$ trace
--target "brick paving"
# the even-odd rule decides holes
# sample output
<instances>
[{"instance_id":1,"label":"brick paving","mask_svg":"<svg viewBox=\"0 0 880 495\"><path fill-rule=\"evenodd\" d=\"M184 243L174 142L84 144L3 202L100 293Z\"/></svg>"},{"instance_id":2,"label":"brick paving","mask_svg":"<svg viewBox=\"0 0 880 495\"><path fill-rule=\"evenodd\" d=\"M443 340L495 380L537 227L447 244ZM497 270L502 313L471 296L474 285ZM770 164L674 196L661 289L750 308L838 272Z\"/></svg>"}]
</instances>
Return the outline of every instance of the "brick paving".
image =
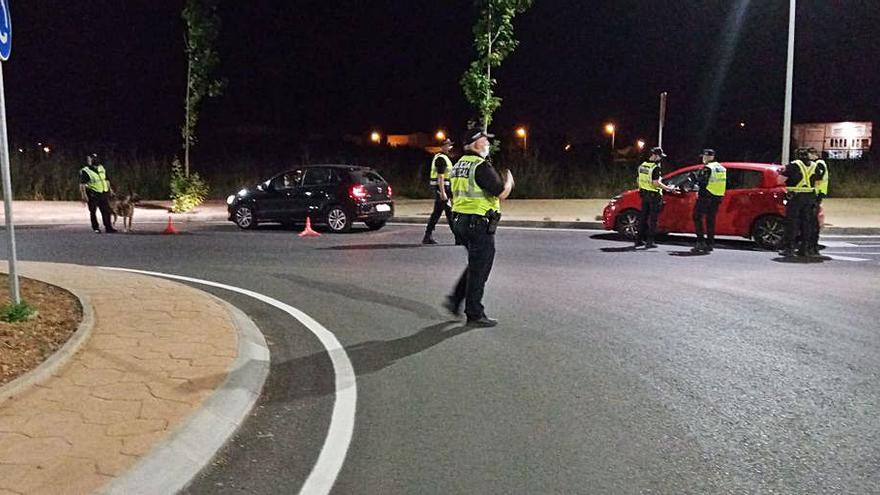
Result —
<instances>
[{"instance_id":1,"label":"brick paving","mask_svg":"<svg viewBox=\"0 0 880 495\"><path fill-rule=\"evenodd\" d=\"M237 353L237 333L228 311L207 294L177 283L149 277L80 266L39 263L21 263L20 274L75 290L89 300L94 309L95 323L92 336L70 363L45 381L14 398L0 402L0 494L89 494L131 467L184 421L225 379Z\"/></svg>"}]
</instances>

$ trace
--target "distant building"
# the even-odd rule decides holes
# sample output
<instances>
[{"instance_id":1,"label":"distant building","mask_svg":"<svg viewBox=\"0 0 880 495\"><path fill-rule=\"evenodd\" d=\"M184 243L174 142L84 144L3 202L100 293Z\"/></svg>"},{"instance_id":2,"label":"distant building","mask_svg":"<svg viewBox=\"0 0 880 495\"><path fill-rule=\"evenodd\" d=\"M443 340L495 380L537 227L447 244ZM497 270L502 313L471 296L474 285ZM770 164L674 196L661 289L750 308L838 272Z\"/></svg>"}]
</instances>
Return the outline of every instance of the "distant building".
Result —
<instances>
[{"instance_id":1,"label":"distant building","mask_svg":"<svg viewBox=\"0 0 880 495\"><path fill-rule=\"evenodd\" d=\"M872 147L872 122L840 122L838 123L821 123L797 124L793 126L793 140L796 147L813 147L822 152L823 156L832 159L858 159L863 157L864 153Z\"/></svg>"},{"instance_id":2,"label":"distant building","mask_svg":"<svg viewBox=\"0 0 880 495\"><path fill-rule=\"evenodd\" d=\"M406 134L389 134L387 137L387 144L391 147L401 147L424 148L436 146L436 141L433 135L426 133L416 132L418 133Z\"/></svg>"}]
</instances>

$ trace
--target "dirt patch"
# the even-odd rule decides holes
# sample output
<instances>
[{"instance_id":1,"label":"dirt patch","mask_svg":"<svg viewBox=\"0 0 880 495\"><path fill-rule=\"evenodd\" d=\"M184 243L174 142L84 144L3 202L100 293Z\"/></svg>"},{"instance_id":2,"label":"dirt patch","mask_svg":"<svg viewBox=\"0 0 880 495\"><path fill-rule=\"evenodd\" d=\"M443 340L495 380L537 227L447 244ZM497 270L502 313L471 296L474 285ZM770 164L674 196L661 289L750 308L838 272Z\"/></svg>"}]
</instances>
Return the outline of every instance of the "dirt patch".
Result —
<instances>
[{"instance_id":1,"label":"dirt patch","mask_svg":"<svg viewBox=\"0 0 880 495\"><path fill-rule=\"evenodd\" d=\"M16 323L8 323L0 321L0 385L7 383L30 370L35 368L65 344L77 329L82 319L82 309L78 299L71 293L57 287L35 280L19 277L22 300L31 305L39 313L32 320ZM0 273L0 305L9 304L8 276Z\"/></svg>"}]
</instances>

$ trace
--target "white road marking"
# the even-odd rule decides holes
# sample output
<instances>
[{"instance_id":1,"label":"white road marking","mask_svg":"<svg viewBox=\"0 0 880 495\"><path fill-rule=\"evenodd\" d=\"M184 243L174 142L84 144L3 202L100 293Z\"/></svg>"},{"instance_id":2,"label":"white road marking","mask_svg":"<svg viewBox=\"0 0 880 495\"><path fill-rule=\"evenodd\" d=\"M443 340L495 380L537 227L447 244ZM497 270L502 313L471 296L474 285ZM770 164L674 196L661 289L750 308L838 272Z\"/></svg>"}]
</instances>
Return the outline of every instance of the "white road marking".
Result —
<instances>
[{"instance_id":1,"label":"white road marking","mask_svg":"<svg viewBox=\"0 0 880 495\"><path fill-rule=\"evenodd\" d=\"M304 495L329 494L342 467L350 445L354 429L357 398L356 376L351 362L344 348L332 333L308 315L297 309L277 300L254 291L210 281L163 273L121 268L103 267L108 270L136 273L215 287L249 296L289 314L310 330L319 340L326 350L332 362L335 376L335 400L327 435L317 461L299 493Z\"/></svg>"},{"instance_id":2,"label":"white road marking","mask_svg":"<svg viewBox=\"0 0 880 495\"><path fill-rule=\"evenodd\" d=\"M844 256L828 253L822 253L826 256L835 260L844 261L851 261L855 262L870 261L870 259L858 258L854 257Z\"/></svg>"},{"instance_id":3,"label":"white road marking","mask_svg":"<svg viewBox=\"0 0 880 495\"><path fill-rule=\"evenodd\" d=\"M848 248L851 247L859 247L858 245L850 242L836 241L825 241L820 243L828 247L835 247L833 248L844 247Z\"/></svg>"},{"instance_id":4,"label":"white road marking","mask_svg":"<svg viewBox=\"0 0 880 495\"><path fill-rule=\"evenodd\" d=\"M870 252L854 251L851 251L847 252L828 252L824 254L832 254L853 255L880 255L880 252Z\"/></svg>"}]
</instances>

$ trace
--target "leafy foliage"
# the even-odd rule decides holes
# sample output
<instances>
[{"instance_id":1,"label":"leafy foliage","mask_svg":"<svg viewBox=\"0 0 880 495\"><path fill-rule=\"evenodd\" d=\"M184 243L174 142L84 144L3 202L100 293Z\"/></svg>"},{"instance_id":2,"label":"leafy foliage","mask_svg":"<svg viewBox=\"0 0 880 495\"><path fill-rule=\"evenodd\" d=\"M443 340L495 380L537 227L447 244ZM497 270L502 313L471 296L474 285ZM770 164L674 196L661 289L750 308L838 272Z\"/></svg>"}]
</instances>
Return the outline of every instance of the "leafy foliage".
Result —
<instances>
[{"instance_id":1,"label":"leafy foliage","mask_svg":"<svg viewBox=\"0 0 880 495\"><path fill-rule=\"evenodd\" d=\"M31 306L25 302L21 302L20 304L11 304L3 306L0 310L0 321L11 323L14 323L28 320L36 316L36 310Z\"/></svg>"},{"instance_id":2,"label":"leafy foliage","mask_svg":"<svg viewBox=\"0 0 880 495\"><path fill-rule=\"evenodd\" d=\"M189 170L188 149L196 143L195 131L199 116L198 108L205 97L215 97L221 95L225 84L224 80L215 78L213 74L220 61L219 52L214 48L221 29L221 21L217 11L218 0L187 0L182 16L187 26L185 51L188 61L187 97L185 103L186 117L182 128L183 146L187 153L185 168L188 176Z\"/></svg>"},{"instance_id":3,"label":"leafy foliage","mask_svg":"<svg viewBox=\"0 0 880 495\"><path fill-rule=\"evenodd\" d=\"M198 173L193 173L187 176L179 160L175 160L172 166L171 183L170 181L172 204L172 211L176 213L183 213L188 212L205 201L209 193L209 189L206 183L201 178Z\"/></svg>"},{"instance_id":4,"label":"leafy foliage","mask_svg":"<svg viewBox=\"0 0 880 495\"><path fill-rule=\"evenodd\" d=\"M503 60L517 48L518 42L514 36L513 20L515 16L524 12L532 6L534 0L477 0L476 4L479 10L479 16L473 30L475 37L474 46L478 55L460 81L467 100L476 110L485 129L489 127L494 113L501 105L502 99L494 95L493 89L497 82L491 75L491 70L500 66Z\"/></svg>"}]
</instances>

